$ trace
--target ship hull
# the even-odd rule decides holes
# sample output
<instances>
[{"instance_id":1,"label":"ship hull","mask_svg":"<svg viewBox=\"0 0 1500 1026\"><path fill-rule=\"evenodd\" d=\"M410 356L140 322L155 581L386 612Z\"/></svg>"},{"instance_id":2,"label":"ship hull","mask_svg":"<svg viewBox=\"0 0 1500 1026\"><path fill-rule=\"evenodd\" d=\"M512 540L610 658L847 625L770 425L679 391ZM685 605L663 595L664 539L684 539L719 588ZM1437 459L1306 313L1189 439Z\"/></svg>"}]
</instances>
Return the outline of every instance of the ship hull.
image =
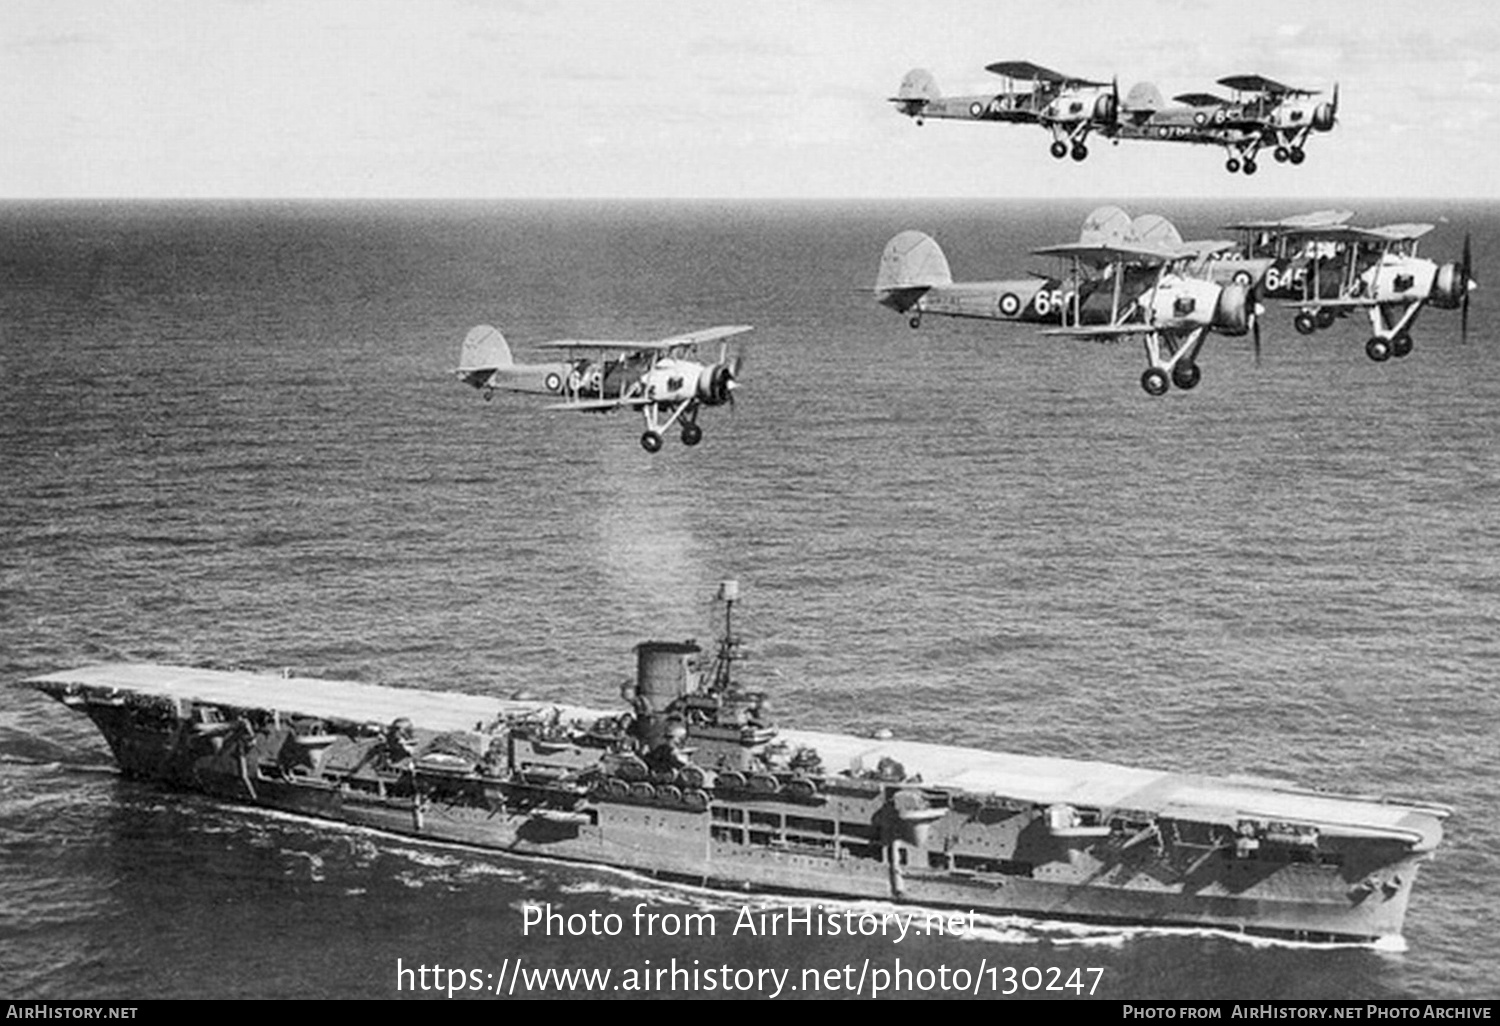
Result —
<instances>
[{"instance_id":1,"label":"ship hull","mask_svg":"<svg viewBox=\"0 0 1500 1026\"><path fill-rule=\"evenodd\" d=\"M1264 860L1205 837L1197 848L1182 839L1190 821L1129 822L1060 832L1049 828L1044 808L980 793L848 777L823 777L814 794L713 788L690 803L680 787L637 780L625 789L557 783L541 747L524 748L530 761L517 760L515 741L504 771L368 770L379 739L297 739L294 727L273 721L237 741L220 721L211 723L71 693L67 700L93 718L126 775L243 803L384 832L505 852L618 867L670 879L734 890L896 901L938 909L1026 915L1101 923L1195 927L1318 940L1365 942L1399 934L1419 864L1427 855L1369 839ZM895 795L914 796L922 808L908 820L891 812Z\"/></svg>"}]
</instances>

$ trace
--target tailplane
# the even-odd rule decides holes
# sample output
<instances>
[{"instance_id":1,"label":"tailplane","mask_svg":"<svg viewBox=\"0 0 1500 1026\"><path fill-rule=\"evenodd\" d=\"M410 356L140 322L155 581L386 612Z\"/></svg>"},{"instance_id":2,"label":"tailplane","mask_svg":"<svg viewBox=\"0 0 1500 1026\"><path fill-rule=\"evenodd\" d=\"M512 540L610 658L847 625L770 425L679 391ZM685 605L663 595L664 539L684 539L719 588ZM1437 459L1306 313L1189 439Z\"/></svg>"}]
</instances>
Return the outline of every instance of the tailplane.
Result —
<instances>
[{"instance_id":1,"label":"tailplane","mask_svg":"<svg viewBox=\"0 0 1500 1026\"><path fill-rule=\"evenodd\" d=\"M899 311L907 310L931 287L951 284L953 279L945 255L933 239L921 231L907 230L899 233L888 242L882 255L875 286L878 301Z\"/></svg>"},{"instance_id":2,"label":"tailplane","mask_svg":"<svg viewBox=\"0 0 1500 1026\"><path fill-rule=\"evenodd\" d=\"M499 330L491 326L482 325L472 328L462 343L460 367L457 372L461 379L476 388L485 388L496 370L512 367L514 363L510 348Z\"/></svg>"}]
</instances>

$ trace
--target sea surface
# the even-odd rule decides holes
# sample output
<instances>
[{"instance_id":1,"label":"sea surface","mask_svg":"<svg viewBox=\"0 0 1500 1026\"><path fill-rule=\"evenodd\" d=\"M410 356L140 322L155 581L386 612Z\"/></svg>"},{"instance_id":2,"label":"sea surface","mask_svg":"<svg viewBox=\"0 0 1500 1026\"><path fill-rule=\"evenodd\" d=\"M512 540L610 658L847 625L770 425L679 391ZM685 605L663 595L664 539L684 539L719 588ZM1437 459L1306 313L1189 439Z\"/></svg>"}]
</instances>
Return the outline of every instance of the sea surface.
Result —
<instances>
[{"instance_id":1,"label":"sea surface","mask_svg":"<svg viewBox=\"0 0 1500 1026\"><path fill-rule=\"evenodd\" d=\"M905 998L963 996L929 981L964 969L981 996L1153 998L1493 998L1500 994L1500 312L1500 206L1458 202L1354 200L1358 222L1431 221L1422 254L1452 260L1470 235L1479 282L1465 342L1457 311L1425 310L1409 358L1372 364L1358 319L1306 339L1270 308L1259 362L1248 339L1211 339L1197 390L1146 397L1140 347L1045 338L1028 326L928 319L918 331L870 299L881 248L897 230L919 227L940 241L958 278L992 278L1048 269L1031 248L1072 239L1095 202L664 203L6 203L0 215L0 995L25 999L447 996L447 984L516 979L514 968L635 972L650 996L721 996L704 975L770 997L776 973L813 967L839 979L907 969ZM711 639L710 602L720 579L740 581L746 682L766 688L782 723L1182 771L1251 774L1451 804L1446 840L1419 877L1400 944L1323 946L1247 940L1208 931L1100 928L982 914L953 936L764 936L743 930L743 915L805 902L680 888L618 872L439 846L208 801L121 778L91 723L18 683L29 675L109 659L231 666L613 707L640 639ZM500 326L517 351L554 337L655 338L717 324L751 324L737 404L704 412L704 443L645 454L635 416L552 413L522 395L483 400L452 375L464 333L481 322ZM1186 238L1215 237L1230 219L1303 213L1307 206L1132 201L1126 210L1167 214ZM620 916L621 934L538 935L526 907L601 921ZM689 913L708 913L714 936L663 935ZM824 901L836 915L911 910ZM631 925L636 909L661 917L649 936Z\"/></svg>"}]
</instances>

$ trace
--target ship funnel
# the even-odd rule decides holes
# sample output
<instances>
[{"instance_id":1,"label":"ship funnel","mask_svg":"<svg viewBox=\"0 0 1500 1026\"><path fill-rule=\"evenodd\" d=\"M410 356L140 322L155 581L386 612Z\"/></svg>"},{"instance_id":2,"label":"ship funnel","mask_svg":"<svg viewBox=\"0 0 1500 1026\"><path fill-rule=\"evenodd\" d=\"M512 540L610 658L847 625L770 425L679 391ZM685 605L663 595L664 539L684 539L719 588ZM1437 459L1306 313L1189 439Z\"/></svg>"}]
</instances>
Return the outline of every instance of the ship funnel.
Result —
<instances>
[{"instance_id":1,"label":"ship funnel","mask_svg":"<svg viewBox=\"0 0 1500 1026\"><path fill-rule=\"evenodd\" d=\"M696 678L701 648L694 642L669 642L647 641L636 646L637 660L636 701L639 715L660 714L673 702L696 689Z\"/></svg>"}]
</instances>

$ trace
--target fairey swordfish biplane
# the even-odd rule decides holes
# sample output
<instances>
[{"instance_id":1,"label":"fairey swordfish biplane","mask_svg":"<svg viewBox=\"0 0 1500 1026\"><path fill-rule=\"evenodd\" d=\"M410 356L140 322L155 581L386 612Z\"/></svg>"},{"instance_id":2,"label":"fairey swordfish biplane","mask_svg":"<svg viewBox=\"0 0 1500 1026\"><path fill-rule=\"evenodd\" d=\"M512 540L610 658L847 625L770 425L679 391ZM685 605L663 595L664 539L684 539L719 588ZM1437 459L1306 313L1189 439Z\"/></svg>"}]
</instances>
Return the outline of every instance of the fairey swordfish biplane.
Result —
<instances>
[{"instance_id":1,"label":"fairey swordfish biplane","mask_svg":"<svg viewBox=\"0 0 1500 1026\"><path fill-rule=\"evenodd\" d=\"M1005 86L998 93L943 97L931 72L916 68L906 75L892 101L900 113L912 117L919 126L928 118L992 121L1041 125L1052 134L1051 154L1058 159L1071 155L1076 162L1088 157L1087 139L1092 131L1112 135L1120 107L1117 83L1090 80L1064 74L1024 61L1005 61L988 65L985 69L1002 77Z\"/></svg>"},{"instance_id":2,"label":"fairey swordfish biplane","mask_svg":"<svg viewBox=\"0 0 1500 1026\"><path fill-rule=\"evenodd\" d=\"M1466 340L1470 294L1474 287L1470 238L1465 236L1460 261L1441 263L1416 255L1418 241L1435 228L1429 223L1399 223L1364 229L1347 223L1353 215L1348 211L1322 211L1275 220L1243 221L1225 227L1242 234L1242 255L1271 262L1264 276L1263 296L1296 311L1292 323L1300 334L1308 335L1331 326L1337 319L1357 310L1367 311L1372 331L1365 348L1370 359L1379 362L1407 356L1413 348L1411 328L1424 306L1461 310L1460 337Z\"/></svg>"},{"instance_id":3,"label":"fairey swordfish biplane","mask_svg":"<svg viewBox=\"0 0 1500 1026\"><path fill-rule=\"evenodd\" d=\"M701 408L732 403L743 358L730 355L722 344L717 362L704 362L697 358L697 347L753 330L745 325L718 326L652 341L560 340L543 343L541 347L568 354L564 361L530 364L517 363L502 333L489 325L474 327L463 341L458 377L490 399L496 389L554 396L557 400L546 409L588 412L608 412L623 408L641 412L645 427L640 444L651 454L661 450L665 433L677 425L684 445L698 445L703 433L697 422Z\"/></svg>"},{"instance_id":4,"label":"fairey swordfish biplane","mask_svg":"<svg viewBox=\"0 0 1500 1026\"><path fill-rule=\"evenodd\" d=\"M1156 214L1133 219L1117 207L1103 207L1088 215L1077 242L1036 249L1035 254L1059 258L1062 273L1009 280L954 282L945 256L936 242L922 232L907 230L893 237L885 248L873 291L879 303L907 316L912 328L918 327L924 315L1016 321L1050 326L1043 333L1102 341L1141 338L1149 364L1140 381L1147 394L1160 397L1173 385L1182 390L1194 389L1202 377L1197 358L1209 332L1240 337L1254 330L1258 346L1256 286L1269 262L1251 259L1219 260L1233 249L1232 241L1183 242L1174 226Z\"/></svg>"},{"instance_id":5,"label":"fairey swordfish biplane","mask_svg":"<svg viewBox=\"0 0 1500 1026\"><path fill-rule=\"evenodd\" d=\"M1204 92L1179 94L1170 105L1154 84L1139 82L1121 101L1117 78L1107 83L1067 75L1024 61L1003 61L985 67L1005 80L999 92L973 95L943 96L931 71L913 68L904 78L892 100L898 112L922 124L928 118L1041 125L1052 134L1051 155L1082 161L1088 156L1087 140L1093 132L1116 143L1125 140L1187 143L1222 147L1226 152L1226 170L1251 175L1258 171L1257 156L1267 146L1278 163L1302 164L1310 134L1331 131L1337 121L1338 89L1336 84L1330 101L1320 101L1318 92L1283 84L1260 75L1236 75L1218 81L1233 92L1228 99Z\"/></svg>"}]
</instances>

